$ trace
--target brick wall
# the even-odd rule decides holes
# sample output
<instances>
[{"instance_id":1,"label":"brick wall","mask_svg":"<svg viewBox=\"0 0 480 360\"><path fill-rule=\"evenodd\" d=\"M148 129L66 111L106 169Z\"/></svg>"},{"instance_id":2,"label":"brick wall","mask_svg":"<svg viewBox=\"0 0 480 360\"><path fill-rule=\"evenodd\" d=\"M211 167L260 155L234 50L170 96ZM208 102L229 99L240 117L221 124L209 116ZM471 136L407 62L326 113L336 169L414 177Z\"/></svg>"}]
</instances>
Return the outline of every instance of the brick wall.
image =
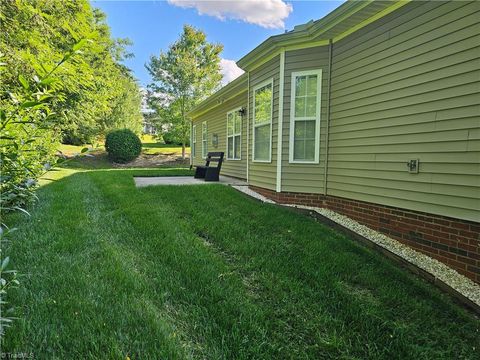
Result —
<instances>
[{"instance_id":1,"label":"brick wall","mask_svg":"<svg viewBox=\"0 0 480 360\"><path fill-rule=\"evenodd\" d=\"M441 216L353 200L317 194L283 192L279 193L271 190L250 186L255 191L279 203L297 204L327 208L347 216L367 226L401 242L444 263L480 284L480 223Z\"/></svg>"}]
</instances>

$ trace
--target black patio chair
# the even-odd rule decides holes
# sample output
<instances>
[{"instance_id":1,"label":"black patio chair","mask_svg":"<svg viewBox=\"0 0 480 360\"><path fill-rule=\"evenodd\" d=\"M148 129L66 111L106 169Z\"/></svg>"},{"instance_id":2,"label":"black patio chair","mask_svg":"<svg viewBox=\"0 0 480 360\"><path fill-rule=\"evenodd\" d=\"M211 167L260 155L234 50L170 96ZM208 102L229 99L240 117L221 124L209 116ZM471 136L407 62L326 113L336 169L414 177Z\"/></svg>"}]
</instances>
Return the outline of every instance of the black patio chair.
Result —
<instances>
[{"instance_id":1,"label":"black patio chair","mask_svg":"<svg viewBox=\"0 0 480 360\"><path fill-rule=\"evenodd\" d=\"M208 152L206 159L206 164L203 166L196 166L194 178L199 178L199 179L203 178L207 181L219 181L219 177L224 157L224 152ZM216 166L211 166L211 163L216 163Z\"/></svg>"}]
</instances>

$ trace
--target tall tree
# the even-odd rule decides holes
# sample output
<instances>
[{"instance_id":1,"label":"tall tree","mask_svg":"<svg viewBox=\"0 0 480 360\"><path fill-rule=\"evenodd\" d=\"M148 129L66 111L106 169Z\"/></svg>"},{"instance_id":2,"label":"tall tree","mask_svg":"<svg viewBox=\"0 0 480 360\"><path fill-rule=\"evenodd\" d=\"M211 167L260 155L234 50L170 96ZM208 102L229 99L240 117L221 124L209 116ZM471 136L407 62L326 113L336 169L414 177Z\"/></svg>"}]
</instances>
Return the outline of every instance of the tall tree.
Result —
<instances>
[{"instance_id":1,"label":"tall tree","mask_svg":"<svg viewBox=\"0 0 480 360\"><path fill-rule=\"evenodd\" d=\"M220 53L223 49L222 45L207 42L205 33L189 25L185 25L179 39L170 46L166 52L162 51L158 57L152 56L146 67L152 77L153 82L148 87L150 96L149 104L158 114L163 124L158 124L157 128L164 124L171 124L172 131L177 134L182 144L182 157L185 158L185 146L188 140L190 128L187 114L198 102L207 97L220 87L222 76L220 72Z\"/></svg>"},{"instance_id":2,"label":"tall tree","mask_svg":"<svg viewBox=\"0 0 480 360\"><path fill-rule=\"evenodd\" d=\"M139 88L129 71L121 62L132 55L125 50L130 43L127 39L117 39L112 37L104 13L92 7L88 0L32 0L26 1L0 0L0 53L5 54L4 59L8 66L2 76L2 83L11 93L20 86L17 80L19 73L30 76L46 71L42 67L59 61L67 50L80 39L87 39L91 40L82 47L82 56L64 64L57 72L58 82L56 86L62 88L62 95L52 105L52 110L63 117L57 127L65 141L79 143L90 142L97 137L101 137L112 128L128 127L135 131L141 127ZM131 106L119 106L119 99L125 99ZM131 116L133 110L136 116Z\"/></svg>"}]
</instances>

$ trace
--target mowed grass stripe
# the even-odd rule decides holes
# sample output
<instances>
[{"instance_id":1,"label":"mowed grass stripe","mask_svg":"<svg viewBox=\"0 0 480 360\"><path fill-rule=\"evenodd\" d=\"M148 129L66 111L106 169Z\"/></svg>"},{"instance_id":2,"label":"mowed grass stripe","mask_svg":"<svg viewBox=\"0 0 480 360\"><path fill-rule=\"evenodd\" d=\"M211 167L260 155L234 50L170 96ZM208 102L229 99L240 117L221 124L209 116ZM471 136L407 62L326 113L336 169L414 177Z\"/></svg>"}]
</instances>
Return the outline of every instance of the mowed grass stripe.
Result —
<instances>
[{"instance_id":1,"label":"mowed grass stripe","mask_svg":"<svg viewBox=\"0 0 480 360\"><path fill-rule=\"evenodd\" d=\"M22 316L27 322L21 321L22 326L9 332L6 343L11 343L19 351L31 351L39 358L53 358L64 359L71 356L82 358L123 358L128 354L145 352L147 347L149 352L170 358L181 357L183 351L178 340L171 336L174 332L160 311L153 312L145 292L150 286L135 268L135 263L142 263L141 259L136 259L122 247L120 239L125 231L125 220L113 218L108 212L99 191L88 175L78 173L51 185L40 192L42 200L18 235L26 240L12 242L15 262L23 273L30 272L23 284L18 298L26 309ZM38 245L36 249L29 249L30 238Z\"/></svg>"},{"instance_id":2,"label":"mowed grass stripe","mask_svg":"<svg viewBox=\"0 0 480 360\"><path fill-rule=\"evenodd\" d=\"M413 346L419 337L435 343L438 339L430 333L416 335L418 329L403 321L396 323L399 307L403 307L407 315L416 320L416 302L403 300L423 292L430 287L414 277L406 277L405 273L387 260L362 248L305 217L270 205L261 205L250 199L246 199L226 188L214 186L202 188L185 187L181 192L176 188L156 187L140 190L147 193L146 202L176 206L177 219L191 219L190 223L197 225L194 233L201 234L226 254L237 255L243 250L246 254L245 258L253 262L253 269L268 263L273 269L266 280L272 285L283 284L292 301L286 303L294 306L282 309L290 319L292 314L301 313L296 317L300 320L296 329L290 324L277 330L280 344L286 337L299 338L299 345L304 348L302 340L311 336L304 323L306 318L311 317L316 306L334 312L343 304L342 311L337 313L335 321L342 320L343 342L334 337L338 349L348 349L347 343L357 342L358 347L367 346L380 340L389 343L389 354L393 354L397 347ZM423 299L419 308L427 320L432 307L440 306L435 301L445 300L444 295L436 291ZM380 306L373 300L371 289L376 290L386 303ZM333 291L332 301L325 301L317 287L323 284L327 296ZM278 286L272 288L274 296L270 309L276 309L278 302ZM342 337L334 327L331 332L326 329L326 346L330 348L330 334ZM249 262L243 262L239 268L248 268ZM405 288L398 289L398 281L404 284ZM391 317L393 321L385 323L385 317ZM285 271L285 280L278 276ZM279 312L270 314L278 319ZM297 350L293 348L287 350L292 354ZM313 322L315 332L319 323ZM359 306L365 308L365 312L359 311ZM382 354L372 345L372 350ZM284 227L289 223L292 229ZM319 316L316 321L325 320ZM313 347L319 347L316 340ZM298 307L303 302L305 308ZM284 346L276 350L284 351ZM283 322L278 320L276 327ZM304 286L312 283L313 287Z\"/></svg>"},{"instance_id":3,"label":"mowed grass stripe","mask_svg":"<svg viewBox=\"0 0 480 360\"><path fill-rule=\"evenodd\" d=\"M39 192L40 200L29 219L11 218L20 228L10 248L17 270L31 273L12 300L22 305L24 320L16 322L8 334L5 345L9 351L33 351L37 358L123 358L128 354L132 359L219 358L419 358L475 358L475 348L480 340L478 320L453 304L449 298L428 284L394 265L388 260L309 218L289 210L257 202L227 187L218 185L134 188L132 175L143 173L137 170L80 172L46 186ZM186 174L185 170L155 171L168 175Z\"/></svg>"},{"instance_id":4,"label":"mowed grass stripe","mask_svg":"<svg viewBox=\"0 0 480 360\"><path fill-rule=\"evenodd\" d=\"M165 202L174 202L184 217L196 217L196 231L208 237L209 241L241 261L239 268L254 271L264 292L258 297L270 312L266 317L273 320L268 338L278 337L275 350L301 355L310 353L322 356L332 353L336 356L370 357L397 356L403 353L421 355L423 348L415 349L420 341L436 345L441 337L447 340L449 331L454 331L459 324L445 323L445 318L455 318L459 315L446 296L422 281L400 269L386 259L339 235L310 219L286 209L280 209L272 205L258 203L226 188L209 188L202 191L183 191L161 199ZM442 349L429 349L430 354L444 355L458 350L457 345L447 341ZM467 341L459 340L465 344L478 338L478 325L467 322L464 327L473 331ZM464 355L472 355L471 349L466 345ZM155 187L148 190L154 198ZM385 347L377 346L378 342L389 345ZM223 199L218 201L208 199Z\"/></svg>"},{"instance_id":5,"label":"mowed grass stripe","mask_svg":"<svg viewBox=\"0 0 480 360\"><path fill-rule=\"evenodd\" d=\"M118 215L127 217L143 241L129 243L133 250L148 254L148 262L157 267L166 270L161 276L165 283L157 285L167 291L178 321L189 335L194 356L237 356L242 354L252 356L266 345L265 331L262 325L262 313L255 309L246 289L242 286L242 278L235 274L227 258L213 248L206 245L204 240L192 231L191 225L196 219L186 215L178 205L164 198L165 194L186 193L192 190L197 193L202 192L202 188L212 187L216 189L222 185L205 185L194 187L151 187L146 189L132 189L129 179L120 175L115 181L118 187L125 186L125 191L118 191L109 186L103 186L104 197L112 199L111 204L117 204L113 211L118 211ZM104 184L110 180L97 171L93 176L98 184ZM250 342L250 347L238 346ZM229 329L228 335L224 333L223 329ZM133 197L129 191L136 191Z\"/></svg>"}]
</instances>

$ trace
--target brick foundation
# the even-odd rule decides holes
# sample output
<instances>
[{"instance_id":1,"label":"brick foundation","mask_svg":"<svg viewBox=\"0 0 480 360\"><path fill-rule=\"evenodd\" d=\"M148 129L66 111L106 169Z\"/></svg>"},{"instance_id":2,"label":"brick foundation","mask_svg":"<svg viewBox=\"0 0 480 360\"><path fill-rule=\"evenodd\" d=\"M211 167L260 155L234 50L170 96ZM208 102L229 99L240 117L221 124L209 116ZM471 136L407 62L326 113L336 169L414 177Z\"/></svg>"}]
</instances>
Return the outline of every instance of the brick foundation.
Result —
<instances>
[{"instance_id":1,"label":"brick foundation","mask_svg":"<svg viewBox=\"0 0 480 360\"><path fill-rule=\"evenodd\" d=\"M306 205L327 208L349 217L375 230L383 233L415 249L444 263L478 283L480 283L480 223L463 220L437 215L342 198L317 194L282 192L278 193L272 190L250 186L255 191L279 203Z\"/></svg>"}]
</instances>

